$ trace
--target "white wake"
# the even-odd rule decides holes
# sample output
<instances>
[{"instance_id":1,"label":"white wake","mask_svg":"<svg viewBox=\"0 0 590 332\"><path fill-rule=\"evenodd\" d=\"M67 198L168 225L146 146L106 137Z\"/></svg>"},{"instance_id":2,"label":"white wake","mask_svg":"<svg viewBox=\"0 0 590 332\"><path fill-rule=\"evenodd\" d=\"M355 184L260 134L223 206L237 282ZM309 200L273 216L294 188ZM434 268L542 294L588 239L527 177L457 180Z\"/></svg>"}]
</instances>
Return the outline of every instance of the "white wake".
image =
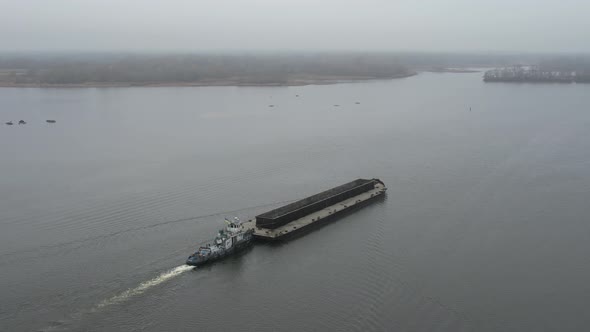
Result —
<instances>
[{"instance_id":1,"label":"white wake","mask_svg":"<svg viewBox=\"0 0 590 332\"><path fill-rule=\"evenodd\" d=\"M177 276L194 268L193 266L186 265L182 265L167 271L152 279L144 282L140 284L136 287L125 291L108 299L104 300L97 305L95 309L100 309L114 304L118 304L123 302L134 296L139 295L143 293L147 290L151 288L161 284Z\"/></svg>"}]
</instances>

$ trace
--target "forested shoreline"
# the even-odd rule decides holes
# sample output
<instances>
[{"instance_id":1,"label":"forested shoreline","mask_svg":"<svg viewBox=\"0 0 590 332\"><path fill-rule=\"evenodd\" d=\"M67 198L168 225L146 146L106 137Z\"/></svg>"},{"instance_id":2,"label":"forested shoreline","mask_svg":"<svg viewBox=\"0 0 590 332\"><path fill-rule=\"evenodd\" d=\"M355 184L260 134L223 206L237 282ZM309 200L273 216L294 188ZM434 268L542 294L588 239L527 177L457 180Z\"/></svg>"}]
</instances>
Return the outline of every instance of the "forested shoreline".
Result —
<instances>
[{"instance_id":1,"label":"forested shoreline","mask_svg":"<svg viewBox=\"0 0 590 332\"><path fill-rule=\"evenodd\" d=\"M0 87L46 87L129 86L207 86L211 85L254 86L268 86L326 84L348 81L401 78L411 76L421 71L442 72L473 72L472 68L488 67L497 68L524 64L559 70L580 71L589 72L590 56L536 55L412 53L397 53L328 52L324 53L279 53L233 54L229 53L209 54L118 54L111 53L59 54L0 54Z\"/></svg>"}]
</instances>

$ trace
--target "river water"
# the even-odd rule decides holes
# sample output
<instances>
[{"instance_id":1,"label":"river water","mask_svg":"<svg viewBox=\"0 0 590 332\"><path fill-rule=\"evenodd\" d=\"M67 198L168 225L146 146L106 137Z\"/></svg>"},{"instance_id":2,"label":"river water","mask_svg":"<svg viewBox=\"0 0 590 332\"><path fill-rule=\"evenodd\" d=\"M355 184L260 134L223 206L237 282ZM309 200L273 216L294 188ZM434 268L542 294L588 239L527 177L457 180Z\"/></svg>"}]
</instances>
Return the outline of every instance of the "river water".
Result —
<instances>
[{"instance_id":1,"label":"river water","mask_svg":"<svg viewBox=\"0 0 590 332\"><path fill-rule=\"evenodd\" d=\"M408 79L303 87L224 87L57 89L0 89L0 121L26 119L27 125L0 126L0 331L194 331L198 330L301 331L581 331L590 327L590 85L484 84L480 74L422 74ZM257 245L240 255L195 271L182 265L197 244L213 237L225 217L249 218L297 198L307 196L360 177L382 179L389 188L387 198L295 240L279 245Z\"/></svg>"}]
</instances>

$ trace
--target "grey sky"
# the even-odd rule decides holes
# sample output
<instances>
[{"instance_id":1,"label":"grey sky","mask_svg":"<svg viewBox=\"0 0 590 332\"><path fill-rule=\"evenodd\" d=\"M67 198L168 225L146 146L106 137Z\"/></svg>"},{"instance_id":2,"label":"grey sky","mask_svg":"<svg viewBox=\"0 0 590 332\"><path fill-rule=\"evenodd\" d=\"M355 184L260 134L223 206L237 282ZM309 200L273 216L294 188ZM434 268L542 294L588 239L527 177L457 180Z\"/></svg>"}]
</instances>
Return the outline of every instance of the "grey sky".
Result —
<instances>
[{"instance_id":1,"label":"grey sky","mask_svg":"<svg viewBox=\"0 0 590 332\"><path fill-rule=\"evenodd\" d=\"M305 0L0 0L0 51L46 50L51 51L75 50L86 51L126 50L131 51L153 50L160 51L254 50L391 50L414 51L477 51L590 52L590 45L587 41L590 30L590 1L581 0Z\"/></svg>"}]
</instances>

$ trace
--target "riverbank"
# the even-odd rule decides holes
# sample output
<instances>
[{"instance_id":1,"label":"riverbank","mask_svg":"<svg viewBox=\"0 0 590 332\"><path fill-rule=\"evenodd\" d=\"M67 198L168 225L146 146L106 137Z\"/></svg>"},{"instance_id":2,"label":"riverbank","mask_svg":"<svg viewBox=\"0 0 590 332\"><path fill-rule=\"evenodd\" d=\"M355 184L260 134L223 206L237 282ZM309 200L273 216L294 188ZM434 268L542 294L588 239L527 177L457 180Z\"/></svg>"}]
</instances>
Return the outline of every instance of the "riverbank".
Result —
<instances>
[{"instance_id":1,"label":"riverbank","mask_svg":"<svg viewBox=\"0 0 590 332\"><path fill-rule=\"evenodd\" d=\"M423 70L424 72L439 73L477 73L482 71L480 70L465 68L430 68L432 69L427 69Z\"/></svg>"},{"instance_id":2,"label":"riverbank","mask_svg":"<svg viewBox=\"0 0 590 332\"><path fill-rule=\"evenodd\" d=\"M0 82L0 88L93 88L116 87L195 87L220 86L269 87L317 85L324 85L346 83L362 82L376 80L385 80L398 79L410 77L417 75L417 72L412 72L396 75L392 75L385 77L363 76L328 76L306 77L296 77L290 78L284 81L278 81L258 82L250 80L246 78L224 79L217 80L211 79L192 82L90 82L70 84L56 83L22 83Z\"/></svg>"}]
</instances>

